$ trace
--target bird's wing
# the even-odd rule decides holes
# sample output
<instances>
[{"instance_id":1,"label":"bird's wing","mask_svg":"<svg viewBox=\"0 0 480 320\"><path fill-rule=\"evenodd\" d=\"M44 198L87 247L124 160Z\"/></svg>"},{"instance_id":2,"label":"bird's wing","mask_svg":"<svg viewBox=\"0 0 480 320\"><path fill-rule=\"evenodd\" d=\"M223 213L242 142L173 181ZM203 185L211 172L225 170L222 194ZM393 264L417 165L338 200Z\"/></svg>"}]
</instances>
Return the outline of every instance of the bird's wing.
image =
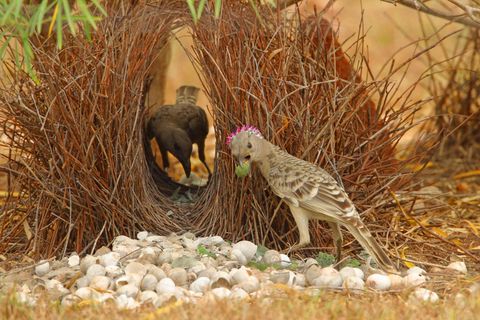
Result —
<instances>
[{"instance_id":1,"label":"bird's wing","mask_svg":"<svg viewBox=\"0 0 480 320\"><path fill-rule=\"evenodd\" d=\"M273 164L270 169L268 181L275 193L286 200L292 205L304 208L314 213L316 212L340 222L345 219L353 217L358 217L358 213L348 196L333 178L324 170L310 163L294 157L290 155L286 154L280 159L276 159L277 163Z\"/></svg>"}]
</instances>

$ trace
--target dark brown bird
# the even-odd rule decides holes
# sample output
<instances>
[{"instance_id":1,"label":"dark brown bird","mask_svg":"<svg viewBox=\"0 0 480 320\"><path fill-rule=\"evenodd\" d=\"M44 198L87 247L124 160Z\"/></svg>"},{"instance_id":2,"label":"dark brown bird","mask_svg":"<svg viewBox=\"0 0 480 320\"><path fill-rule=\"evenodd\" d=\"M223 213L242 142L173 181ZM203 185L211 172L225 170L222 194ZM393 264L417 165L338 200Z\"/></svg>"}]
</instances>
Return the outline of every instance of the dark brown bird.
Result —
<instances>
[{"instance_id":1,"label":"dark brown bird","mask_svg":"<svg viewBox=\"0 0 480 320\"><path fill-rule=\"evenodd\" d=\"M165 105L157 109L150 119L147 126L147 135L149 140L155 138L160 150L162 157L164 169L167 170L169 164L167 151L171 153L179 160L183 167L187 177L189 177L191 172L191 164L190 159L192 152L192 146L195 142L198 147L199 158L206 168L210 176L211 172L205 161L205 141L209 130L209 126L207 116L204 110L200 107L196 105L199 89L193 86L181 86L176 91L176 101L175 105Z\"/></svg>"}]
</instances>

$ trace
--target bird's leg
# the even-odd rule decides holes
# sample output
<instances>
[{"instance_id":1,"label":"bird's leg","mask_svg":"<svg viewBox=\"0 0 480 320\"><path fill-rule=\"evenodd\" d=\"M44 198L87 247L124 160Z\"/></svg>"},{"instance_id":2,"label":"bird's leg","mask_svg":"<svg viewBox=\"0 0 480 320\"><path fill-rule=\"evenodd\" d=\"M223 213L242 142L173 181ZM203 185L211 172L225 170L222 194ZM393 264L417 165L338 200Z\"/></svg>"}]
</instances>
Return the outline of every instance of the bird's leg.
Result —
<instances>
[{"instance_id":1,"label":"bird's leg","mask_svg":"<svg viewBox=\"0 0 480 320\"><path fill-rule=\"evenodd\" d=\"M339 224L338 224L334 222L327 222L332 231L332 238L334 242L335 250L336 261L339 262L341 259L341 254L343 242L343 237L340 228Z\"/></svg>"},{"instance_id":2,"label":"bird's leg","mask_svg":"<svg viewBox=\"0 0 480 320\"><path fill-rule=\"evenodd\" d=\"M298 243L289 248L288 252L294 251L299 249L309 244L310 242L310 238L308 224L308 213L304 209L290 205L290 210L298 227L300 238Z\"/></svg>"},{"instance_id":3,"label":"bird's leg","mask_svg":"<svg viewBox=\"0 0 480 320\"><path fill-rule=\"evenodd\" d=\"M203 163L206 168L208 172L208 177L210 180L211 174L211 173L210 169L207 164L205 160L205 142L203 141L201 141L197 143L198 147L199 157L200 161Z\"/></svg>"}]
</instances>

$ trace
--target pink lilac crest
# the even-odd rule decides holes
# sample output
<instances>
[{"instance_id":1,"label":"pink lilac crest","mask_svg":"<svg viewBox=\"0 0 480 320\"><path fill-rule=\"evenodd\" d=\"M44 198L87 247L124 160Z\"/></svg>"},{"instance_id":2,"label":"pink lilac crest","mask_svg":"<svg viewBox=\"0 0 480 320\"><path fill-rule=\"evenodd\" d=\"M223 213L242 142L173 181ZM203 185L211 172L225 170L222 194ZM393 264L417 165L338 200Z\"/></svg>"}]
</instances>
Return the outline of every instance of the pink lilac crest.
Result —
<instances>
[{"instance_id":1,"label":"pink lilac crest","mask_svg":"<svg viewBox=\"0 0 480 320\"><path fill-rule=\"evenodd\" d=\"M264 138L263 137L260 131L256 127L249 125L245 125L241 127L239 127L227 137L226 144L229 145L231 144L233 138L238 134L242 132L247 132L251 134L255 135L260 138Z\"/></svg>"}]
</instances>

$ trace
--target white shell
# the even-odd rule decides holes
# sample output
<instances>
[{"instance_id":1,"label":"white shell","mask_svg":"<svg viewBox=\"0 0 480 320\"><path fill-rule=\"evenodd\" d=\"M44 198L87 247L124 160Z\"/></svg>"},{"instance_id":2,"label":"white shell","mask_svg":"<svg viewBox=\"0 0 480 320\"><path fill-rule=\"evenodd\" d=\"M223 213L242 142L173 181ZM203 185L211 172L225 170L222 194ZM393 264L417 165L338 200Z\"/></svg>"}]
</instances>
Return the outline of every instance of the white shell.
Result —
<instances>
[{"instance_id":1,"label":"white shell","mask_svg":"<svg viewBox=\"0 0 480 320\"><path fill-rule=\"evenodd\" d=\"M237 243L232 246L232 250L239 250L247 260L248 261L252 260L255 255L257 251L257 245L249 241L244 240Z\"/></svg>"},{"instance_id":2,"label":"white shell","mask_svg":"<svg viewBox=\"0 0 480 320\"><path fill-rule=\"evenodd\" d=\"M343 288L347 289L348 290L364 290L365 285L364 281L360 277L354 276L348 276L350 277L345 278L343 282Z\"/></svg>"},{"instance_id":3,"label":"white shell","mask_svg":"<svg viewBox=\"0 0 480 320\"><path fill-rule=\"evenodd\" d=\"M218 299L224 299L230 297L232 293L229 289L222 287L218 287L220 288L215 288L211 290L211 293Z\"/></svg>"},{"instance_id":4,"label":"white shell","mask_svg":"<svg viewBox=\"0 0 480 320\"><path fill-rule=\"evenodd\" d=\"M231 290L231 294L230 297L234 299L245 299L249 297L249 294L244 290L242 288L236 287Z\"/></svg>"},{"instance_id":5,"label":"white shell","mask_svg":"<svg viewBox=\"0 0 480 320\"><path fill-rule=\"evenodd\" d=\"M143 278L141 282L141 289L145 291L145 290L154 291L158 282L157 278L152 274L146 274Z\"/></svg>"},{"instance_id":6,"label":"white shell","mask_svg":"<svg viewBox=\"0 0 480 320\"><path fill-rule=\"evenodd\" d=\"M104 291L108 289L110 285L111 281L110 278L109 278L105 276L94 276L91 280L89 284L89 287L98 291Z\"/></svg>"},{"instance_id":7,"label":"white shell","mask_svg":"<svg viewBox=\"0 0 480 320\"><path fill-rule=\"evenodd\" d=\"M168 278L163 278L158 282L155 290L159 295L166 294L171 294L175 293L175 284L172 279Z\"/></svg>"},{"instance_id":8,"label":"white shell","mask_svg":"<svg viewBox=\"0 0 480 320\"><path fill-rule=\"evenodd\" d=\"M311 264L308 268L304 274L305 274L306 281L308 285L314 285L314 280L320 276L322 268L315 264Z\"/></svg>"},{"instance_id":9,"label":"white shell","mask_svg":"<svg viewBox=\"0 0 480 320\"><path fill-rule=\"evenodd\" d=\"M461 261L456 261L458 262L453 262L448 265L447 268L448 269L452 270L465 274L467 273L467 268L465 262Z\"/></svg>"},{"instance_id":10,"label":"white shell","mask_svg":"<svg viewBox=\"0 0 480 320\"><path fill-rule=\"evenodd\" d=\"M138 232L137 235L137 239L143 241L141 240L146 240L148 236L148 232L146 231L140 231L142 232Z\"/></svg>"},{"instance_id":11,"label":"white shell","mask_svg":"<svg viewBox=\"0 0 480 320\"><path fill-rule=\"evenodd\" d=\"M94 294L95 294L94 290L88 287L82 287L84 288L80 288L75 291L74 295L82 299L83 300L91 299Z\"/></svg>"},{"instance_id":12,"label":"white shell","mask_svg":"<svg viewBox=\"0 0 480 320\"><path fill-rule=\"evenodd\" d=\"M117 289L121 287L122 286L129 284L129 283L131 280L131 278L130 277L126 275L122 275L114 280L115 286Z\"/></svg>"},{"instance_id":13,"label":"white shell","mask_svg":"<svg viewBox=\"0 0 480 320\"><path fill-rule=\"evenodd\" d=\"M139 307L140 304L131 297L129 297L125 295L119 295L116 300L116 304L119 309L134 309L138 307Z\"/></svg>"},{"instance_id":14,"label":"white shell","mask_svg":"<svg viewBox=\"0 0 480 320\"><path fill-rule=\"evenodd\" d=\"M81 298L73 294L69 294L65 296L64 296L61 301L61 305L64 307L69 307L74 305L80 301L81 301Z\"/></svg>"},{"instance_id":15,"label":"white shell","mask_svg":"<svg viewBox=\"0 0 480 320\"><path fill-rule=\"evenodd\" d=\"M97 258L91 255L88 255L81 259L80 264L80 271L85 275L89 267L95 264L96 264Z\"/></svg>"},{"instance_id":16,"label":"white shell","mask_svg":"<svg viewBox=\"0 0 480 320\"><path fill-rule=\"evenodd\" d=\"M229 288L231 285L231 281L230 276L227 272L223 271L217 271L213 277L211 284L211 286L212 288L223 287Z\"/></svg>"},{"instance_id":17,"label":"white shell","mask_svg":"<svg viewBox=\"0 0 480 320\"><path fill-rule=\"evenodd\" d=\"M125 268L125 274L128 275L134 274L139 276L142 277L147 273L147 268L142 264L138 262L130 262Z\"/></svg>"},{"instance_id":18,"label":"white shell","mask_svg":"<svg viewBox=\"0 0 480 320\"><path fill-rule=\"evenodd\" d=\"M415 266L413 267L408 269L407 271L407 275L414 274L426 274L426 271L423 269L419 267Z\"/></svg>"},{"instance_id":19,"label":"white shell","mask_svg":"<svg viewBox=\"0 0 480 320\"><path fill-rule=\"evenodd\" d=\"M50 263L47 261L42 261L37 265L35 267L35 274L40 277L44 276L46 274L50 271Z\"/></svg>"},{"instance_id":20,"label":"white shell","mask_svg":"<svg viewBox=\"0 0 480 320\"><path fill-rule=\"evenodd\" d=\"M122 269L118 266L109 266L105 267L106 276L111 277L109 278L114 278L122 276L124 273Z\"/></svg>"},{"instance_id":21,"label":"white shell","mask_svg":"<svg viewBox=\"0 0 480 320\"><path fill-rule=\"evenodd\" d=\"M306 285L306 278L304 274L298 273L295 276L295 284L296 286L305 287Z\"/></svg>"},{"instance_id":22,"label":"white shell","mask_svg":"<svg viewBox=\"0 0 480 320\"><path fill-rule=\"evenodd\" d=\"M91 281L92 278L96 276L103 276L106 274L105 267L101 266L103 265L96 264L94 264L90 266L87 271L86 276Z\"/></svg>"},{"instance_id":23,"label":"white shell","mask_svg":"<svg viewBox=\"0 0 480 320\"><path fill-rule=\"evenodd\" d=\"M234 249L231 251L231 255L232 259L236 260L237 261L242 265L247 265L247 264L249 261L242 252L238 249Z\"/></svg>"},{"instance_id":24,"label":"white shell","mask_svg":"<svg viewBox=\"0 0 480 320\"><path fill-rule=\"evenodd\" d=\"M363 280L364 278L364 273L361 269L357 268L349 267L343 267L339 272L343 279L354 276Z\"/></svg>"},{"instance_id":25,"label":"white shell","mask_svg":"<svg viewBox=\"0 0 480 320\"><path fill-rule=\"evenodd\" d=\"M249 276L249 278L245 281L237 285L237 287L239 287L248 293L251 293L256 291L260 288L260 284L258 278L254 276Z\"/></svg>"},{"instance_id":26,"label":"white shell","mask_svg":"<svg viewBox=\"0 0 480 320\"><path fill-rule=\"evenodd\" d=\"M277 271L272 271L269 278L273 283L279 283L288 285L293 286L296 282L296 278L295 274L291 271L287 270L281 270Z\"/></svg>"},{"instance_id":27,"label":"white shell","mask_svg":"<svg viewBox=\"0 0 480 320\"><path fill-rule=\"evenodd\" d=\"M188 276L187 272L185 269L181 268L173 268L169 273L169 278L178 286L182 286L186 284L187 284Z\"/></svg>"},{"instance_id":28,"label":"white shell","mask_svg":"<svg viewBox=\"0 0 480 320\"><path fill-rule=\"evenodd\" d=\"M319 275L317 278L313 280L313 285L316 286L320 287L337 288L342 286L343 281L342 277L338 271L332 267L325 267L320 270Z\"/></svg>"},{"instance_id":29,"label":"white shell","mask_svg":"<svg viewBox=\"0 0 480 320\"><path fill-rule=\"evenodd\" d=\"M154 275L157 279L158 280L160 280L166 277L166 275L164 271L160 268L152 264L148 264L146 265L147 271L147 273L150 274Z\"/></svg>"},{"instance_id":30,"label":"white shell","mask_svg":"<svg viewBox=\"0 0 480 320\"><path fill-rule=\"evenodd\" d=\"M439 301L439 297L438 294L427 289L423 288L417 288L410 294L409 299L410 301L421 300L421 301L430 302L434 303Z\"/></svg>"},{"instance_id":31,"label":"white shell","mask_svg":"<svg viewBox=\"0 0 480 320\"><path fill-rule=\"evenodd\" d=\"M89 283L90 283L90 279L88 277L84 276L79 278L78 278L75 283L78 289L79 288L88 287Z\"/></svg>"},{"instance_id":32,"label":"white shell","mask_svg":"<svg viewBox=\"0 0 480 320\"><path fill-rule=\"evenodd\" d=\"M198 292L203 293L207 291L210 286L210 284L211 280L209 278L205 277L200 277L193 281L190 286L190 290L194 292Z\"/></svg>"},{"instance_id":33,"label":"white shell","mask_svg":"<svg viewBox=\"0 0 480 320\"><path fill-rule=\"evenodd\" d=\"M391 274L387 276L389 277L391 281L391 285L390 289L393 290L400 290L404 289L405 285L405 279L400 276L395 274Z\"/></svg>"},{"instance_id":34,"label":"white shell","mask_svg":"<svg viewBox=\"0 0 480 320\"><path fill-rule=\"evenodd\" d=\"M120 259L120 254L117 252L110 252L108 253L107 253L98 257L98 260L101 265L105 267L113 266L117 266Z\"/></svg>"},{"instance_id":35,"label":"white shell","mask_svg":"<svg viewBox=\"0 0 480 320\"><path fill-rule=\"evenodd\" d=\"M115 297L110 293L106 292L107 293L103 293L93 296L92 298L94 301L102 303L108 301L115 301Z\"/></svg>"},{"instance_id":36,"label":"white shell","mask_svg":"<svg viewBox=\"0 0 480 320\"><path fill-rule=\"evenodd\" d=\"M139 294L139 299L140 303L144 304L145 303L154 303L158 297L157 293L153 291L149 290L145 290Z\"/></svg>"},{"instance_id":37,"label":"white shell","mask_svg":"<svg viewBox=\"0 0 480 320\"><path fill-rule=\"evenodd\" d=\"M267 264L280 264L281 260L281 257L279 253L275 250L267 250L262 258L262 261Z\"/></svg>"},{"instance_id":38,"label":"white shell","mask_svg":"<svg viewBox=\"0 0 480 320\"><path fill-rule=\"evenodd\" d=\"M291 265L291 261L289 257L285 254L280 254L281 261L280 263L281 267L286 268L290 266Z\"/></svg>"},{"instance_id":39,"label":"white shell","mask_svg":"<svg viewBox=\"0 0 480 320\"><path fill-rule=\"evenodd\" d=\"M243 266L238 269L232 269L231 273L230 271L230 276L232 284L238 284L248 280L249 276L247 269Z\"/></svg>"},{"instance_id":40,"label":"white shell","mask_svg":"<svg viewBox=\"0 0 480 320\"><path fill-rule=\"evenodd\" d=\"M139 291L138 287L135 286L131 284L127 284L118 288L116 291L117 295L126 295L124 296L135 298L137 295Z\"/></svg>"},{"instance_id":41,"label":"white shell","mask_svg":"<svg viewBox=\"0 0 480 320\"><path fill-rule=\"evenodd\" d=\"M198 273L206 269L205 263L199 262L197 263L189 269L189 271L194 273L198 275Z\"/></svg>"},{"instance_id":42,"label":"white shell","mask_svg":"<svg viewBox=\"0 0 480 320\"><path fill-rule=\"evenodd\" d=\"M419 286L425 283L426 282L426 278L424 275L416 273L411 273L413 274L408 274L408 275L404 277L404 285L407 287L414 287Z\"/></svg>"},{"instance_id":43,"label":"white shell","mask_svg":"<svg viewBox=\"0 0 480 320\"><path fill-rule=\"evenodd\" d=\"M68 258L67 263L69 267L71 267L78 266L80 263L80 258L77 254L73 254Z\"/></svg>"},{"instance_id":44,"label":"white shell","mask_svg":"<svg viewBox=\"0 0 480 320\"><path fill-rule=\"evenodd\" d=\"M391 282L390 278L386 275L378 274L372 274L367 278L366 283L367 287L380 291L384 291L389 290L391 286Z\"/></svg>"}]
</instances>

